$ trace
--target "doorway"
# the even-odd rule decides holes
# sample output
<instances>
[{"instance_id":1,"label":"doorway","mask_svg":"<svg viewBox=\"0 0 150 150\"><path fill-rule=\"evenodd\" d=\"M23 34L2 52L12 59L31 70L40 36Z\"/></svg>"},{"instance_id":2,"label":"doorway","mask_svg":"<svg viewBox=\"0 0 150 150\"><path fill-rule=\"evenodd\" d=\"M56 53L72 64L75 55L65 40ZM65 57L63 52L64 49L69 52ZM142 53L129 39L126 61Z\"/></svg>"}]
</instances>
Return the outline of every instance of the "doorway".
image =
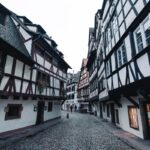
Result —
<instances>
[{"instance_id":1,"label":"doorway","mask_svg":"<svg viewBox=\"0 0 150 150\"><path fill-rule=\"evenodd\" d=\"M36 125L43 123L44 119L44 109L45 103L43 101L39 101L37 107L37 116Z\"/></svg>"},{"instance_id":2,"label":"doorway","mask_svg":"<svg viewBox=\"0 0 150 150\"><path fill-rule=\"evenodd\" d=\"M115 123L115 114L114 103L110 103L110 108L111 118L111 122L114 123Z\"/></svg>"},{"instance_id":3,"label":"doorway","mask_svg":"<svg viewBox=\"0 0 150 150\"><path fill-rule=\"evenodd\" d=\"M102 103L100 103L100 118L103 118L103 112L102 107Z\"/></svg>"}]
</instances>

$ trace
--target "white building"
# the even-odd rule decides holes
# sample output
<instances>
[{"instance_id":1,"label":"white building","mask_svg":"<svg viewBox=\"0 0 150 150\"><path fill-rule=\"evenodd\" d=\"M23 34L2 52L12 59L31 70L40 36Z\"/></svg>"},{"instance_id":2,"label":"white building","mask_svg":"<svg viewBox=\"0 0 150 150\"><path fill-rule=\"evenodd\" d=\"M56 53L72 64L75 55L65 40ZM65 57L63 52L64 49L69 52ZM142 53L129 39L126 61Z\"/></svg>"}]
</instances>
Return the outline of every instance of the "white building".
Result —
<instances>
[{"instance_id":1,"label":"white building","mask_svg":"<svg viewBox=\"0 0 150 150\"><path fill-rule=\"evenodd\" d=\"M89 104L89 73L86 66L88 61L87 57L86 59L85 57L82 61L81 67L79 80L78 85L77 92L78 96L76 97L78 97L79 107L79 111L85 113L90 111L91 113L92 109L92 106L90 102Z\"/></svg>"},{"instance_id":2,"label":"white building","mask_svg":"<svg viewBox=\"0 0 150 150\"><path fill-rule=\"evenodd\" d=\"M67 99L63 105L62 109L63 108L65 110L70 110L71 105L73 108L73 110L79 110L79 105L77 95L77 89L79 78L80 72L78 72L75 74L68 73L67 76Z\"/></svg>"},{"instance_id":3,"label":"white building","mask_svg":"<svg viewBox=\"0 0 150 150\"><path fill-rule=\"evenodd\" d=\"M61 114L61 101L65 99L66 80L67 70L70 66L64 61L62 52L57 50L57 45L54 40L48 37L44 29L39 25L34 24L27 18L23 16L19 16L10 11L2 5L0 3L0 133L2 133L25 128L53 119L60 118Z\"/></svg>"},{"instance_id":4,"label":"white building","mask_svg":"<svg viewBox=\"0 0 150 150\"><path fill-rule=\"evenodd\" d=\"M98 68L97 74L98 80L99 111L100 117L108 120L125 130L141 138L150 138L150 96L150 89L149 85L150 81L150 51L149 53L150 45L150 2L147 0L104 0L102 8L100 12L101 17L99 19L98 24L94 28L95 48L97 52L96 56ZM99 41L96 40L96 35L99 35ZM98 32L97 27L100 26L100 30ZM90 65L92 66L92 62Z\"/></svg>"}]
</instances>

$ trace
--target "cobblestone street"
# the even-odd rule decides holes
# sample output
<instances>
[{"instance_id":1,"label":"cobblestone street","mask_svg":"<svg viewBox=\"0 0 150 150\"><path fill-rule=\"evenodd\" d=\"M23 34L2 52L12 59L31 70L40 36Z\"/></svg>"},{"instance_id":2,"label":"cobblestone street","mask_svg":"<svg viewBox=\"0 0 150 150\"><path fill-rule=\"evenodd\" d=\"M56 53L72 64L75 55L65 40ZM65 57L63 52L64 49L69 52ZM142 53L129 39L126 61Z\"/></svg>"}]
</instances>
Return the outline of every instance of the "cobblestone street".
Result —
<instances>
[{"instance_id":1,"label":"cobblestone street","mask_svg":"<svg viewBox=\"0 0 150 150\"><path fill-rule=\"evenodd\" d=\"M70 114L70 118L66 120L66 112L63 112L62 116L62 120L61 123L54 126L32 137L28 137L23 140L17 142L1 149L2 150L127 150L134 149L128 145L115 136L107 130L107 126L103 126L105 125L100 120L93 116L84 114L74 113Z\"/></svg>"}]
</instances>

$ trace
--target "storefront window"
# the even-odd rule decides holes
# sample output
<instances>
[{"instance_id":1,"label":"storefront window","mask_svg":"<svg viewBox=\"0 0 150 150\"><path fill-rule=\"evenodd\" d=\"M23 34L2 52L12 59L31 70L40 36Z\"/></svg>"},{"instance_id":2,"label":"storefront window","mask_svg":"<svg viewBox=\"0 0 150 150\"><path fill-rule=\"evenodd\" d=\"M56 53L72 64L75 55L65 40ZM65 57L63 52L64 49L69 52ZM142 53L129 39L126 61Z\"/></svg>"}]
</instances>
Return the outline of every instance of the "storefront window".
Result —
<instances>
[{"instance_id":1,"label":"storefront window","mask_svg":"<svg viewBox=\"0 0 150 150\"><path fill-rule=\"evenodd\" d=\"M136 107L132 106L128 106L129 119L130 127L136 129L138 129L139 128L138 123L137 109Z\"/></svg>"}]
</instances>

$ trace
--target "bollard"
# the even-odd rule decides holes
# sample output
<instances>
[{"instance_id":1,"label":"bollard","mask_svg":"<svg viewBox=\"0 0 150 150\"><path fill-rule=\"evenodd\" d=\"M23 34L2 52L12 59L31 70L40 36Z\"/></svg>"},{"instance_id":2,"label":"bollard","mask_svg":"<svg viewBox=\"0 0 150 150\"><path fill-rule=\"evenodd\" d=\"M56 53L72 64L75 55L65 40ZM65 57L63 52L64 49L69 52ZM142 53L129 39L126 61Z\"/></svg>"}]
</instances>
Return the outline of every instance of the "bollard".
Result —
<instances>
[{"instance_id":1,"label":"bollard","mask_svg":"<svg viewBox=\"0 0 150 150\"><path fill-rule=\"evenodd\" d=\"M66 116L67 118L68 120L69 118L69 114L68 112Z\"/></svg>"}]
</instances>

